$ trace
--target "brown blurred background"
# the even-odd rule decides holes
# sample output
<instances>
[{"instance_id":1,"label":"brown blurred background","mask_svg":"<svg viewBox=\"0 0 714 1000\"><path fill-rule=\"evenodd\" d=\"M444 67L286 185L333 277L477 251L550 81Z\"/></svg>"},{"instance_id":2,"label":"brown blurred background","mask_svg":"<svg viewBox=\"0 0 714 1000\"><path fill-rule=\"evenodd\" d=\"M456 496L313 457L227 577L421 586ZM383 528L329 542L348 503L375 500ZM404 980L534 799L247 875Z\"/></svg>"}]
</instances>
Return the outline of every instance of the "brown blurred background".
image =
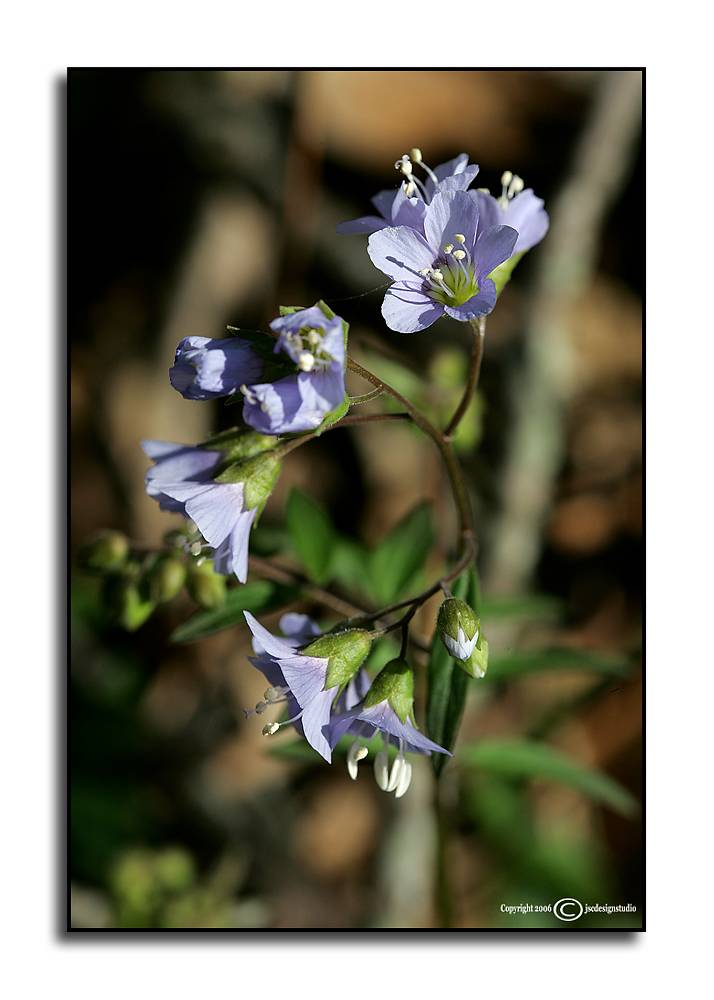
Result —
<instances>
[{"instance_id":1,"label":"brown blurred background","mask_svg":"<svg viewBox=\"0 0 714 1000\"><path fill-rule=\"evenodd\" d=\"M643 162L640 141L641 74L633 71L75 71L69 75L69 326L71 341L71 536L74 549L97 528L117 527L139 543L157 544L171 519L144 495L142 437L195 442L231 422L229 407L186 402L170 387L166 372L183 335L222 336L226 324L264 330L280 304L309 304L321 297L350 322L354 355L417 395L419 374L429 373L428 406L448 410L465 367L466 338L459 324L446 322L413 337L392 333L381 324L382 275L369 263L363 237L338 237L334 225L369 210L369 196L395 183L393 160L416 144L432 166L463 151L482 168L476 184L497 189L503 169L515 170L544 199L551 216L551 233L520 264L489 322L479 396L458 440L477 511L484 596L538 594L558 601L559 614L483 621L493 653L563 646L619 657L627 667L618 678L551 669L472 693L462 730L462 742L493 736L536 735L612 776L639 798L641 765L642 423ZM72 919L75 927L433 927L433 824L428 763L423 760L410 793L398 803L378 791L367 770L351 783L343 768L277 758L242 709L261 697L264 681L246 662L246 630L234 628L194 645L171 646L168 633L194 610L189 598L165 607L131 636L114 627L102 612L94 580L77 573L73 587L73 656L70 694ZM500 902L553 902L560 895L641 906L641 831L638 816L620 817L561 784L535 782L519 786L463 772L454 762L443 773L455 825L448 855L455 888L453 923L461 927L527 926L500 913ZM266 554L280 533L287 492L297 485L323 502L344 535L374 544L422 497L434 501L442 558L453 537L451 504L438 458L411 429L389 424L335 432L290 457L264 517ZM416 622L427 640L436 607L430 604ZM638 927L641 914L617 924ZM534 926L565 926L544 918Z\"/></svg>"}]
</instances>

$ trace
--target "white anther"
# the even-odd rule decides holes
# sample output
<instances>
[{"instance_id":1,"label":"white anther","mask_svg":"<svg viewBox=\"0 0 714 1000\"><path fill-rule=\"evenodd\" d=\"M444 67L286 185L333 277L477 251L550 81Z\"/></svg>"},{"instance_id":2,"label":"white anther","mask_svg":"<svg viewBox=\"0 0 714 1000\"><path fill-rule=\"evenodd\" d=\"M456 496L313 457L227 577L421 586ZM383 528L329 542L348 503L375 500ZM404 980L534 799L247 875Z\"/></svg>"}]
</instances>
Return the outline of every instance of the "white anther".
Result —
<instances>
[{"instance_id":1,"label":"white anther","mask_svg":"<svg viewBox=\"0 0 714 1000\"><path fill-rule=\"evenodd\" d=\"M268 705L265 701L261 701L256 704L255 709L255 713L259 715L259 714L263 714L268 707Z\"/></svg>"},{"instance_id":2,"label":"white anther","mask_svg":"<svg viewBox=\"0 0 714 1000\"><path fill-rule=\"evenodd\" d=\"M406 197L410 198L413 197L417 189L415 183L411 180L407 183L405 183L404 192Z\"/></svg>"},{"instance_id":3,"label":"white anther","mask_svg":"<svg viewBox=\"0 0 714 1000\"><path fill-rule=\"evenodd\" d=\"M476 188L477 192L488 194L490 194L490 189L488 188L483 187L481 188Z\"/></svg>"},{"instance_id":4,"label":"white anther","mask_svg":"<svg viewBox=\"0 0 714 1000\"><path fill-rule=\"evenodd\" d=\"M270 686L264 693L264 700L268 703L273 703L282 700L286 689L275 686Z\"/></svg>"},{"instance_id":5,"label":"white anther","mask_svg":"<svg viewBox=\"0 0 714 1000\"><path fill-rule=\"evenodd\" d=\"M443 248L444 254L448 254L452 253L453 249L454 249L453 244L446 244Z\"/></svg>"},{"instance_id":6,"label":"white anther","mask_svg":"<svg viewBox=\"0 0 714 1000\"><path fill-rule=\"evenodd\" d=\"M256 398L250 387L243 383L240 387L240 391L248 401L252 404L256 403Z\"/></svg>"},{"instance_id":7,"label":"white anther","mask_svg":"<svg viewBox=\"0 0 714 1000\"><path fill-rule=\"evenodd\" d=\"M368 755L368 749L356 741L351 746L347 755L347 767L349 775L352 780L356 780L358 773L358 763Z\"/></svg>"},{"instance_id":8,"label":"white anther","mask_svg":"<svg viewBox=\"0 0 714 1000\"><path fill-rule=\"evenodd\" d=\"M412 165L408 155L404 154L401 158L396 161L394 165L395 169L401 172L404 176L409 177L412 173Z\"/></svg>"},{"instance_id":9,"label":"white anther","mask_svg":"<svg viewBox=\"0 0 714 1000\"><path fill-rule=\"evenodd\" d=\"M321 336L318 330L314 329L310 329L307 335L307 339L309 344L314 347L321 341Z\"/></svg>"},{"instance_id":10,"label":"white anther","mask_svg":"<svg viewBox=\"0 0 714 1000\"><path fill-rule=\"evenodd\" d=\"M443 281L443 272L439 269L435 269L431 271L431 276L437 281Z\"/></svg>"},{"instance_id":11,"label":"white anther","mask_svg":"<svg viewBox=\"0 0 714 1000\"><path fill-rule=\"evenodd\" d=\"M262 730L262 734L265 736L270 736L275 734L280 728L280 724L274 722L265 725Z\"/></svg>"},{"instance_id":12,"label":"white anther","mask_svg":"<svg viewBox=\"0 0 714 1000\"><path fill-rule=\"evenodd\" d=\"M466 258L466 252L463 250L454 250L453 253L453 257L457 260L462 260Z\"/></svg>"},{"instance_id":13,"label":"white anther","mask_svg":"<svg viewBox=\"0 0 714 1000\"><path fill-rule=\"evenodd\" d=\"M190 554L194 556L199 556L201 553L203 547L201 542L196 541L191 544L189 550Z\"/></svg>"},{"instance_id":14,"label":"white anther","mask_svg":"<svg viewBox=\"0 0 714 1000\"><path fill-rule=\"evenodd\" d=\"M418 273L423 277L428 277L432 274L432 269L427 267L427 268L420 269Z\"/></svg>"},{"instance_id":15,"label":"white anther","mask_svg":"<svg viewBox=\"0 0 714 1000\"><path fill-rule=\"evenodd\" d=\"M420 149L415 147L410 150L409 156L414 162L418 164L422 162L422 153Z\"/></svg>"},{"instance_id":16,"label":"white anther","mask_svg":"<svg viewBox=\"0 0 714 1000\"><path fill-rule=\"evenodd\" d=\"M315 362L315 356L309 352L305 351L299 355L298 362L298 368L305 372L310 372L314 368Z\"/></svg>"},{"instance_id":17,"label":"white anther","mask_svg":"<svg viewBox=\"0 0 714 1000\"><path fill-rule=\"evenodd\" d=\"M406 764L404 756L398 755L393 764L392 767L387 788L388 793L396 790L402 777L404 768Z\"/></svg>"},{"instance_id":18,"label":"white anther","mask_svg":"<svg viewBox=\"0 0 714 1000\"><path fill-rule=\"evenodd\" d=\"M501 183L506 189L513 179L513 173L508 170L502 174L501 179Z\"/></svg>"},{"instance_id":19,"label":"white anther","mask_svg":"<svg viewBox=\"0 0 714 1000\"><path fill-rule=\"evenodd\" d=\"M455 242L462 244L464 244L466 239L465 235L460 233L456 233L454 237Z\"/></svg>"},{"instance_id":20,"label":"white anther","mask_svg":"<svg viewBox=\"0 0 714 1000\"><path fill-rule=\"evenodd\" d=\"M405 761L399 782L395 790L395 798L399 799L406 793L411 783L412 775L412 763Z\"/></svg>"},{"instance_id":21,"label":"white anther","mask_svg":"<svg viewBox=\"0 0 714 1000\"><path fill-rule=\"evenodd\" d=\"M200 567L201 566L206 562L206 557L204 556L200 556L200 557L196 559L196 564L195 562L196 567Z\"/></svg>"},{"instance_id":22,"label":"white anther","mask_svg":"<svg viewBox=\"0 0 714 1000\"><path fill-rule=\"evenodd\" d=\"M510 198L522 191L524 187L524 181L519 175L515 175L510 183L508 193Z\"/></svg>"},{"instance_id":23,"label":"white anther","mask_svg":"<svg viewBox=\"0 0 714 1000\"><path fill-rule=\"evenodd\" d=\"M376 783L381 790L386 791L389 783L389 758L386 751L380 751L375 755L374 766L374 772Z\"/></svg>"}]
</instances>

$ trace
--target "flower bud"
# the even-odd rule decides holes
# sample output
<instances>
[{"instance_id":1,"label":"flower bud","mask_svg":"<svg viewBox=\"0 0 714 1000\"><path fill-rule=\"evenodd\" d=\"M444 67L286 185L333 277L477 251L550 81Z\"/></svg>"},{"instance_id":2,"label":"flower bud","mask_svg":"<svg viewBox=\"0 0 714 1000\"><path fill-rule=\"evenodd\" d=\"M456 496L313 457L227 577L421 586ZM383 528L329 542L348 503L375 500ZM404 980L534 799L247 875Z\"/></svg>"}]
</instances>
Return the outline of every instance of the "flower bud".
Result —
<instances>
[{"instance_id":1,"label":"flower bud","mask_svg":"<svg viewBox=\"0 0 714 1000\"><path fill-rule=\"evenodd\" d=\"M216 573L210 560L205 560L199 564L194 562L189 568L186 582L188 591L196 603L206 610L212 610L220 607L225 603L226 589L226 579L223 575Z\"/></svg>"},{"instance_id":2,"label":"flower bud","mask_svg":"<svg viewBox=\"0 0 714 1000\"><path fill-rule=\"evenodd\" d=\"M458 665L470 676L478 679L482 678L486 675L488 664L488 643L483 635L479 635L476 645L471 655L467 661L458 661Z\"/></svg>"},{"instance_id":3,"label":"flower bud","mask_svg":"<svg viewBox=\"0 0 714 1000\"><path fill-rule=\"evenodd\" d=\"M121 577L111 576L105 580L103 592L104 601L108 611L117 623L128 631L135 631L148 619L155 608L155 604L143 594L138 583L128 577Z\"/></svg>"},{"instance_id":4,"label":"flower bud","mask_svg":"<svg viewBox=\"0 0 714 1000\"><path fill-rule=\"evenodd\" d=\"M156 559L146 575L146 579L150 596L154 602L159 603L170 601L180 593L186 581L186 568L184 562L172 555L164 554Z\"/></svg>"},{"instance_id":5,"label":"flower bud","mask_svg":"<svg viewBox=\"0 0 714 1000\"><path fill-rule=\"evenodd\" d=\"M268 451L232 465L216 478L216 482L225 483L244 483L243 505L246 510L257 509L260 515L276 483L280 473L281 465L280 459Z\"/></svg>"},{"instance_id":6,"label":"flower bud","mask_svg":"<svg viewBox=\"0 0 714 1000\"><path fill-rule=\"evenodd\" d=\"M450 598L443 602L440 608L437 621L437 627L441 638L447 650L452 657L460 662L464 662L468 660L477 644L480 629L479 620L472 608L462 600L455 598Z\"/></svg>"},{"instance_id":7,"label":"flower bud","mask_svg":"<svg viewBox=\"0 0 714 1000\"><path fill-rule=\"evenodd\" d=\"M374 680L364 700L365 709L385 701L387 701L402 722L406 722L407 718L413 715L414 681L413 671L404 658L395 658L387 663Z\"/></svg>"},{"instance_id":8,"label":"flower bud","mask_svg":"<svg viewBox=\"0 0 714 1000\"><path fill-rule=\"evenodd\" d=\"M125 562L129 554L129 542L125 535L117 531L108 530L100 533L82 547L79 554L79 560L86 568L99 571L113 571L119 569Z\"/></svg>"},{"instance_id":9,"label":"flower bud","mask_svg":"<svg viewBox=\"0 0 714 1000\"><path fill-rule=\"evenodd\" d=\"M343 632L325 635L314 641L301 651L301 655L328 658L325 690L335 686L341 686L347 684L365 660L370 651L372 639L368 631L360 629L351 629Z\"/></svg>"}]
</instances>

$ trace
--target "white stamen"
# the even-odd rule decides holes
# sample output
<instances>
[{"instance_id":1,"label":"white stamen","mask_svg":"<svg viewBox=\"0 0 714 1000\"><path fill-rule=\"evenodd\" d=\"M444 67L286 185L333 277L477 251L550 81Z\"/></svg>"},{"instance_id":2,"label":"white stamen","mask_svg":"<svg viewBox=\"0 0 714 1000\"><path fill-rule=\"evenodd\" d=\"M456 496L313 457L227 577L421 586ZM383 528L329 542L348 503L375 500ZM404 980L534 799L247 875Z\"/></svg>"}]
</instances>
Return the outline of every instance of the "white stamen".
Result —
<instances>
[{"instance_id":1,"label":"white stamen","mask_svg":"<svg viewBox=\"0 0 714 1000\"><path fill-rule=\"evenodd\" d=\"M524 187L524 181L518 175L514 175L508 189L508 197L511 198L522 191Z\"/></svg>"},{"instance_id":2,"label":"white stamen","mask_svg":"<svg viewBox=\"0 0 714 1000\"><path fill-rule=\"evenodd\" d=\"M464 244L466 239L465 235L460 233L456 233L454 237L455 242L462 244Z\"/></svg>"},{"instance_id":3,"label":"white stamen","mask_svg":"<svg viewBox=\"0 0 714 1000\"><path fill-rule=\"evenodd\" d=\"M453 249L454 249L453 244L446 244L443 248L444 254L448 254L452 253Z\"/></svg>"},{"instance_id":4,"label":"white stamen","mask_svg":"<svg viewBox=\"0 0 714 1000\"><path fill-rule=\"evenodd\" d=\"M466 252L463 250L456 250L452 252L455 259L460 261L466 258Z\"/></svg>"},{"instance_id":5,"label":"white stamen","mask_svg":"<svg viewBox=\"0 0 714 1000\"><path fill-rule=\"evenodd\" d=\"M431 271L431 276L438 282L443 282L443 272L439 269L435 269Z\"/></svg>"},{"instance_id":6,"label":"white stamen","mask_svg":"<svg viewBox=\"0 0 714 1000\"><path fill-rule=\"evenodd\" d=\"M190 554L194 556L200 556L203 547L201 542L196 541L191 544L189 548Z\"/></svg>"},{"instance_id":7,"label":"white stamen","mask_svg":"<svg viewBox=\"0 0 714 1000\"><path fill-rule=\"evenodd\" d=\"M418 164L422 163L422 153L420 149L415 147L411 149L409 155L412 161Z\"/></svg>"},{"instance_id":8,"label":"white stamen","mask_svg":"<svg viewBox=\"0 0 714 1000\"><path fill-rule=\"evenodd\" d=\"M314 355L305 351L299 355L298 364L299 369L305 372L311 372L315 364L315 359Z\"/></svg>"},{"instance_id":9,"label":"white stamen","mask_svg":"<svg viewBox=\"0 0 714 1000\"><path fill-rule=\"evenodd\" d=\"M395 169L402 173L406 177L410 177L412 173L412 165L408 155L404 154L401 158L396 161L394 165Z\"/></svg>"},{"instance_id":10,"label":"white stamen","mask_svg":"<svg viewBox=\"0 0 714 1000\"><path fill-rule=\"evenodd\" d=\"M263 701L256 703L255 709L255 713L259 715L259 714L263 714L268 707L267 703Z\"/></svg>"},{"instance_id":11,"label":"white stamen","mask_svg":"<svg viewBox=\"0 0 714 1000\"><path fill-rule=\"evenodd\" d=\"M356 780L358 775L358 763L368 755L368 749L356 741L351 746L347 755L347 767L349 775L352 780Z\"/></svg>"},{"instance_id":12,"label":"white stamen","mask_svg":"<svg viewBox=\"0 0 714 1000\"><path fill-rule=\"evenodd\" d=\"M396 758L392 767L387 788L388 793L396 790L402 777L404 768L406 764L405 758L400 754Z\"/></svg>"},{"instance_id":13,"label":"white stamen","mask_svg":"<svg viewBox=\"0 0 714 1000\"><path fill-rule=\"evenodd\" d=\"M405 183L404 192L406 197L409 198L413 197L417 189L413 181L410 180L408 183Z\"/></svg>"},{"instance_id":14,"label":"white stamen","mask_svg":"<svg viewBox=\"0 0 714 1000\"><path fill-rule=\"evenodd\" d=\"M275 703L283 700L288 688L276 686L270 686L264 693L264 700L268 703Z\"/></svg>"},{"instance_id":15,"label":"white stamen","mask_svg":"<svg viewBox=\"0 0 714 1000\"><path fill-rule=\"evenodd\" d=\"M506 189L513 179L513 173L508 170L502 174L501 179L501 185Z\"/></svg>"},{"instance_id":16,"label":"white stamen","mask_svg":"<svg viewBox=\"0 0 714 1000\"><path fill-rule=\"evenodd\" d=\"M280 724L274 722L265 725L262 730L262 734L265 736L270 736L275 734L280 728Z\"/></svg>"},{"instance_id":17,"label":"white stamen","mask_svg":"<svg viewBox=\"0 0 714 1000\"><path fill-rule=\"evenodd\" d=\"M412 764L405 760L404 765L400 779L395 791L395 798L399 799L406 793L411 783L412 775Z\"/></svg>"},{"instance_id":18,"label":"white stamen","mask_svg":"<svg viewBox=\"0 0 714 1000\"><path fill-rule=\"evenodd\" d=\"M256 396L252 391L245 383L240 386L240 391L250 404L255 404L256 400Z\"/></svg>"},{"instance_id":19,"label":"white stamen","mask_svg":"<svg viewBox=\"0 0 714 1000\"><path fill-rule=\"evenodd\" d=\"M319 344L321 337L320 333L315 329L310 329L307 335L308 342L313 348Z\"/></svg>"},{"instance_id":20,"label":"white stamen","mask_svg":"<svg viewBox=\"0 0 714 1000\"><path fill-rule=\"evenodd\" d=\"M386 791L389 781L389 758L386 751L380 751L375 755L374 766L374 772L376 783L381 790Z\"/></svg>"},{"instance_id":21,"label":"white stamen","mask_svg":"<svg viewBox=\"0 0 714 1000\"><path fill-rule=\"evenodd\" d=\"M488 194L490 194L490 189L488 188L476 188L477 192Z\"/></svg>"}]
</instances>

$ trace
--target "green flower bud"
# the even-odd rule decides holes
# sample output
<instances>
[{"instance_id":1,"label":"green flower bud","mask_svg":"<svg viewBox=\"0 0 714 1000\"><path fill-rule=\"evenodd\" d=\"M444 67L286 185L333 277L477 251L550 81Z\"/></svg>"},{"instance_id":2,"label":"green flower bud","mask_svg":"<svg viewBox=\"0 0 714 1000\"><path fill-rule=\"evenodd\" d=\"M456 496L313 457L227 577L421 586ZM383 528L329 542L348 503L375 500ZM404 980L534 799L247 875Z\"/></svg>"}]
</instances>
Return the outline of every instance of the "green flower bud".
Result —
<instances>
[{"instance_id":1,"label":"green flower bud","mask_svg":"<svg viewBox=\"0 0 714 1000\"><path fill-rule=\"evenodd\" d=\"M395 658L387 663L374 680L365 698L364 704L366 708L376 705L386 700L402 722L406 722L408 717L413 717L414 683L414 676L413 671L407 662L401 658Z\"/></svg>"},{"instance_id":2,"label":"green flower bud","mask_svg":"<svg viewBox=\"0 0 714 1000\"><path fill-rule=\"evenodd\" d=\"M253 430L232 428L212 436L203 443L203 447L224 452L226 460L234 462L254 457L274 448L278 440L275 436L261 434Z\"/></svg>"},{"instance_id":3,"label":"green flower bud","mask_svg":"<svg viewBox=\"0 0 714 1000\"><path fill-rule=\"evenodd\" d=\"M280 459L268 452L239 462L230 466L220 475L215 480L221 483L237 483L242 482L244 486L244 509L249 510L257 508L259 517L276 483L280 473L281 465Z\"/></svg>"},{"instance_id":4,"label":"green flower bud","mask_svg":"<svg viewBox=\"0 0 714 1000\"><path fill-rule=\"evenodd\" d=\"M443 602L438 613L437 626L440 636L450 655L460 663L468 660L476 646L479 637L480 627L479 619L471 607L465 602L457 598L449 598Z\"/></svg>"},{"instance_id":5,"label":"green flower bud","mask_svg":"<svg viewBox=\"0 0 714 1000\"><path fill-rule=\"evenodd\" d=\"M125 563L130 551L129 542L125 535L117 531L108 530L102 532L86 543L79 552L79 562L87 568L98 571L113 571L119 569Z\"/></svg>"},{"instance_id":6,"label":"green flower bud","mask_svg":"<svg viewBox=\"0 0 714 1000\"><path fill-rule=\"evenodd\" d=\"M189 888L196 878L195 866L191 856L185 849L178 847L164 849L156 856L155 870L157 878L163 887L174 892L180 892Z\"/></svg>"},{"instance_id":7,"label":"green flower bud","mask_svg":"<svg viewBox=\"0 0 714 1000\"><path fill-rule=\"evenodd\" d=\"M206 560L199 563L192 563L188 570L186 583L188 591L196 603L203 608L209 610L221 607L225 603L226 593L226 579L223 575L216 573L210 560Z\"/></svg>"},{"instance_id":8,"label":"green flower bud","mask_svg":"<svg viewBox=\"0 0 714 1000\"><path fill-rule=\"evenodd\" d=\"M154 602L143 595L139 586L134 580L128 577L112 577L105 579L103 594L105 605L113 618L124 628L129 631L135 631L148 619L155 608Z\"/></svg>"},{"instance_id":9,"label":"green flower bud","mask_svg":"<svg viewBox=\"0 0 714 1000\"><path fill-rule=\"evenodd\" d=\"M459 661L459 666L470 676L476 678L482 678L486 675L488 664L488 643L484 636L480 635L472 654L466 662Z\"/></svg>"},{"instance_id":10,"label":"green flower bud","mask_svg":"<svg viewBox=\"0 0 714 1000\"><path fill-rule=\"evenodd\" d=\"M304 655L329 659L325 685L325 690L335 686L342 686L348 683L365 660L370 651L372 640L369 632L361 629L351 629L344 632L326 635L317 639L300 652Z\"/></svg>"},{"instance_id":11,"label":"green flower bud","mask_svg":"<svg viewBox=\"0 0 714 1000\"><path fill-rule=\"evenodd\" d=\"M156 559L146 574L146 581L151 599L156 603L161 603L169 601L176 597L181 591L186 581L187 571L183 561L169 554L163 554Z\"/></svg>"}]
</instances>

